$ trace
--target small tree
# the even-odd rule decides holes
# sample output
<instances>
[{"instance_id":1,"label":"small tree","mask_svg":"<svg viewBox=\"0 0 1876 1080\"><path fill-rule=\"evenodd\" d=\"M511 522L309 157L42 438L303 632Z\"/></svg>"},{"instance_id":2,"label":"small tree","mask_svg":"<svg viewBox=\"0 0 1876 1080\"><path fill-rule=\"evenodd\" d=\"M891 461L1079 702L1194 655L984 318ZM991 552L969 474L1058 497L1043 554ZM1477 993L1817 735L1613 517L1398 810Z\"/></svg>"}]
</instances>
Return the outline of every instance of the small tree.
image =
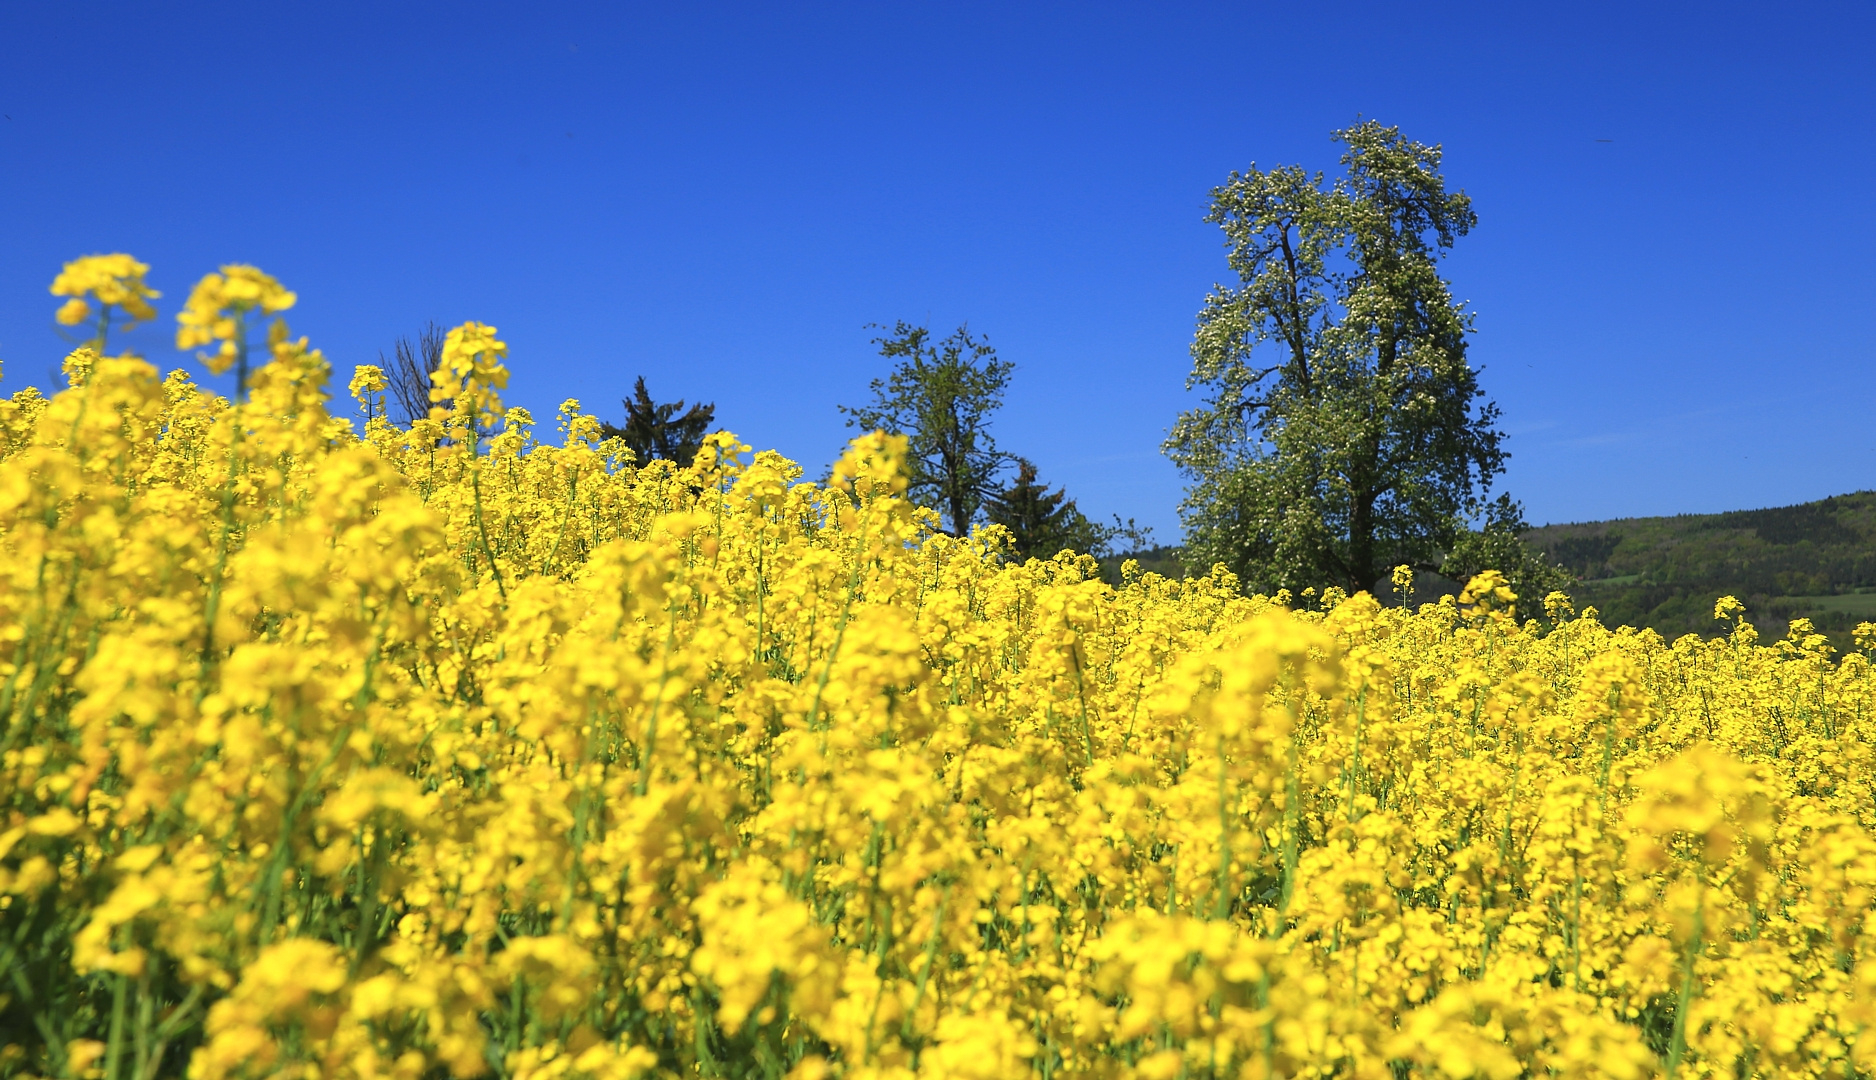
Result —
<instances>
[{"instance_id":1,"label":"small tree","mask_svg":"<svg viewBox=\"0 0 1876 1080\"><path fill-rule=\"evenodd\" d=\"M963 326L942 341L931 343L929 330L899 321L889 335L874 339L882 357L898 361L887 378L871 380L872 404L860 407L840 406L849 426L907 436L912 470L909 490L912 498L937 509L948 518L951 534L964 537L996 485L996 475L1010 458L998 450L988 428L990 416L1000 407L1014 364L999 359L985 338L974 337Z\"/></svg>"},{"instance_id":2,"label":"small tree","mask_svg":"<svg viewBox=\"0 0 1876 1080\"><path fill-rule=\"evenodd\" d=\"M384 371L390 396L401 416L401 423L407 427L413 422L428 415L431 408L432 373L441 365L443 344L446 336L445 329L432 321L427 323L417 338L401 337L394 342L392 355L388 358L380 352L380 367Z\"/></svg>"},{"instance_id":3,"label":"small tree","mask_svg":"<svg viewBox=\"0 0 1876 1080\"><path fill-rule=\"evenodd\" d=\"M680 467L687 467L693 462L714 419L714 403L701 403L690 406L687 411L684 400L658 405L649 396L644 379L641 375L636 380L633 397L623 400L626 421L623 427L603 422L601 427L604 437L622 439L640 464L656 459L670 460Z\"/></svg>"},{"instance_id":4,"label":"small tree","mask_svg":"<svg viewBox=\"0 0 1876 1080\"><path fill-rule=\"evenodd\" d=\"M991 493L985 501L984 512L989 522L1004 526L1012 536L1015 555L1019 558L1050 558L1064 549L1101 556L1114 538L1117 529L1097 524L1085 516L1062 489L1051 492L1039 479L1036 465L1019 457L1016 477L1005 487Z\"/></svg>"}]
</instances>

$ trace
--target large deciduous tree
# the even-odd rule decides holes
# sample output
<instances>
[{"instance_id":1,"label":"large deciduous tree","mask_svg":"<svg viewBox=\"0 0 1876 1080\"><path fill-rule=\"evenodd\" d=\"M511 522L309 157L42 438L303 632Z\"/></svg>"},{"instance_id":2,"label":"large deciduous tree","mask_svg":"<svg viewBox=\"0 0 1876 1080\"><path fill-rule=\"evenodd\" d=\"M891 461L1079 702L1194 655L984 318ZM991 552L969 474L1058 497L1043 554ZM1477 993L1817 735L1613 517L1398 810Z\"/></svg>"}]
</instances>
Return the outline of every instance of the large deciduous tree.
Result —
<instances>
[{"instance_id":1,"label":"large deciduous tree","mask_svg":"<svg viewBox=\"0 0 1876 1080\"><path fill-rule=\"evenodd\" d=\"M1182 505L1189 562L1203 569L1222 562L1256 588L1338 585L1350 591L1370 590L1397 564L1437 571L1479 514L1505 459L1496 407L1485 400L1465 351L1472 318L1439 273L1438 259L1477 221L1466 194L1448 190L1441 172L1441 148L1410 141L1396 129L1369 120L1336 133L1345 175L1331 183L1294 165L1234 174L1213 193L1207 220L1222 227L1236 284L1215 286L1199 315L1189 387L1205 390L1204 405L1180 416L1164 447L1193 482Z\"/></svg>"},{"instance_id":2,"label":"large deciduous tree","mask_svg":"<svg viewBox=\"0 0 1876 1080\"><path fill-rule=\"evenodd\" d=\"M858 407L840 406L849 426L907 436L911 472L909 492L914 499L940 511L953 535L964 536L980 514L986 498L997 489L997 476L1010 457L997 449L988 427L991 415L1000 407L1014 364L999 359L987 339L972 336L965 326L935 344L928 329L899 321L889 333L874 340L882 357L896 362L887 378L871 380L872 403Z\"/></svg>"}]
</instances>

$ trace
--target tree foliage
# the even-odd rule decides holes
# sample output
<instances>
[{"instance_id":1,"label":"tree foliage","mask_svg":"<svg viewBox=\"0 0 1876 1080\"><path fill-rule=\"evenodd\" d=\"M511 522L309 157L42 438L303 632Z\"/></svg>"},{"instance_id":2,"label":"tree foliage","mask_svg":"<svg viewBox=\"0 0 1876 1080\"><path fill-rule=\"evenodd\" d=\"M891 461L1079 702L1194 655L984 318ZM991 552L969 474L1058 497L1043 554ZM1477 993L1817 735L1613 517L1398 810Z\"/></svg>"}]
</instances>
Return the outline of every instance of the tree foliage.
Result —
<instances>
[{"instance_id":1,"label":"tree foliage","mask_svg":"<svg viewBox=\"0 0 1876 1080\"><path fill-rule=\"evenodd\" d=\"M1463 582L1486 569L1501 570L1513 590L1521 599L1520 610L1540 612L1542 599L1554 591L1573 591L1578 581L1577 575L1552 560L1541 550L1522 539L1531 528L1517 502L1503 493L1487 507L1479 528L1466 530L1455 539L1438 572L1451 580Z\"/></svg>"},{"instance_id":2,"label":"tree foliage","mask_svg":"<svg viewBox=\"0 0 1876 1080\"><path fill-rule=\"evenodd\" d=\"M1206 390L1204 404L1180 416L1164 449L1193 482L1182 506L1189 559L1200 569L1223 562L1257 589L1336 584L1351 591L1370 588L1396 564L1437 571L1486 506L1486 496L1505 459L1496 406L1485 401L1465 351L1472 318L1439 273L1438 260L1477 221L1467 195L1446 190L1439 147L1409 141L1398 130L1369 120L1337 132L1345 175L1331 183L1294 165L1234 174L1214 192L1207 219L1224 231L1236 284L1215 286L1199 315L1189 387Z\"/></svg>"},{"instance_id":3,"label":"tree foliage","mask_svg":"<svg viewBox=\"0 0 1876 1080\"><path fill-rule=\"evenodd\" d=\"M986 499L997 489L997 475L1011 458L997 449L989 428L990 417L1000 407L1014 364L1000 359L985 338L972 336L965 325L935 344L927 328L898 321L890 333L874 339L882 357L896 362L888 377L870 381L873 400L863 407L840 406L849 426L903 435L909 439L910 493L915 500L935 508L947 519L952 535L964 536L980 515Z\"/></svg>"},{"instance_id":4,"label":"tree foliage","mask_svg":"<svg viewBox=\"0 0 1876 1080\"><path fill-rule=\"evenodd\" d=\"M622 400L626 423L622 426L602 422L602 432L607 438L621 438L641 464L655 459L670 460L682 468L692 463L715 417L714 403L698 403L687 408L683 400L661 404L655 403L648 393L643 375L635 381L633 397Z\"/></svg>"}]
</instances>

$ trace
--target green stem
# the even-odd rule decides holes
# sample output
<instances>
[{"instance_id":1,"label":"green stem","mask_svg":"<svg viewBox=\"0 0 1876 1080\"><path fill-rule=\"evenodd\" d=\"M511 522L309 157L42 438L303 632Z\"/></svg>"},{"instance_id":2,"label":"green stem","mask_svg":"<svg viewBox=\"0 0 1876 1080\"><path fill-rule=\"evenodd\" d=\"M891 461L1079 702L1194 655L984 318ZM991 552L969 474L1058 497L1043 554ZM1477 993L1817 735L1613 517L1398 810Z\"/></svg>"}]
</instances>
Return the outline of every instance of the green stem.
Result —
<instances>
[{"instance_id":1,"label":"green stem","mask_svg":"<svg viewBox=\"0 0 1876 1080\"><path fill-rule=\"evenodd\" d=\"M910 1041L917 1012L921 1005L935 960L943 926L943 919L948 899L949 883L942 888L934 919L934 925L925 947L922 967L916 982L914 1001L902 1024L902 1040ZM916 1055L912 1066L917 1066Z\"/></svg>"},{"instance_id":2,"label":"green stem","mask_svg":"<svg viewBox=\"0 0 1876 1080\"><path fill-rule=\"evenodd\" d=\"M1223 919L1228 916L1230 908L1231 817L1228 796L1228 766L1226 757L1224 736L1221 729L1217 739L1218 769L1218 786L1217 793L1220 824L1220 858L1214 918Z\"/></svg>"},{"instance_id":3,"label":"green stem","mask_svg":"<svg viewBox=\"0 0 1876 1080\"><path fill-rule=\"evenodd\" d=\"M112 973L112 1005L105 1061L105 1076L110 1080L117 1080L119 1073L119 1064L123 1047L127 1007L127 980L122 973Z\"/></svg>"},{"instance_id":4,"label":"green stem","mask_svg":"<svg viewBox=\"0 0 1876 1080\"><path fill-rule=\"evenodd\" d=\"M1365 724L1365 685L1357 696L1357 721L1355 730L1350 764L1347 771L1346 790L1347 815L1350 825L1358 820L1354 802L1355 790L1361 763L1362 742Z\"/></svg>"},{"instance_id":5,"label":"green stem","mask_svg":"<svg viewBox=\"0 0 1876 1080\"><path fill-rule=\"evenodd\" d=\"M1678 995L1674 1025L1665 1074L1666 1080L1673 1080L1686 1050L1687 1013L1696 994L1694 965L1704 946L1704 884L1695 908L1691 938L1684 953L1682 969L1682 983Z\"/></svg>"},{"instance_id":6,"label":"green stem","mask_svg":"<svg viewBox=\"0 0 1876 1080\"><path fill-rule=\"evenodd\" d=\"M504 602L507 598L504 581L488 538L480 493L479 477L480 471L478 462L471 467L472 488L476 523L481 546L484 554L487 558L500 595Z\"/></svg>"},{"instance_id":7,"label":"green stem","mask_svg":"<svg viewBox=\"0 0 1876 1080\"><path fill-rule=\"evenodd\" d=\"M1277 931L1281 930L1282 917L1286 915L1293 894L1298 856L1298 831L1300 827L1300 775L1298 737L1293 706L1292 727L1288 740L1284 817L1285 823L1282 853L1282 878Z\"/></svg>"},{"instance_id":8,"label":"green stem","mask_svg":"<svg viewBox=\"0 0 1876 1080\"><path fill-rule=\"evenodd\" d=\"M670 674L671 649L674 643L677 610L671 607L666 641L662 652L660 676L648 720L646 739L641 762L640 776L636 786L636 794L643 797L648 791L656 745L659 716Z\"/></svg>"}]
</instances>

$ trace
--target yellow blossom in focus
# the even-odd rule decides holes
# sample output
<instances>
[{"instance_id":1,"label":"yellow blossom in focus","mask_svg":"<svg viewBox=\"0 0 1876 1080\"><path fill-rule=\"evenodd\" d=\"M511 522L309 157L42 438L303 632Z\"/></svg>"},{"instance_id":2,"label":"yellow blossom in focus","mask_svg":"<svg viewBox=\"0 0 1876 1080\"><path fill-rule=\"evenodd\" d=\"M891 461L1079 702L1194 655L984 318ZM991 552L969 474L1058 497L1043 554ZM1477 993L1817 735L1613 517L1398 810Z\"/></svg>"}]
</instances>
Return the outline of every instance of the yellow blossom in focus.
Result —
<instances>
[{"instance_id":1,"label":"yellow blossom in focus","mask_svg":"<svg viewBox=\"0 0 1876 1080\"><path fill-rule=\"evenodd\" d=\"M1457 602L1463 607L1469 606L1484 612L1501 612L1511 616L1517 597L1501 571L1487 570L1471 578L1460 594Z\"/></svg>"},{"instance_id":2,"label":"yellow blossom in focus","mask_svg":"<svg viewBox=\"0 0 1876 1080\"><path fill-rule=\"evenodd\" d=\"M348 392L355 397L384 391L388 385L384 372L375 365L360 365L355 368L354 374L348 385Z\"/></svg>"},{"instance_id":3,"label":"yellow blossom in focus","mask_svg":"<svg viewBox=\"0 0 1876 1080\"><path fill-rule=\"evenodd\" d=\"M75 387L83 386L96 366L100 358L94 350L88 347L80 347L69 354L61 363L61 369L67 377L68 385Z\"/></svg>"}]
</instances>

